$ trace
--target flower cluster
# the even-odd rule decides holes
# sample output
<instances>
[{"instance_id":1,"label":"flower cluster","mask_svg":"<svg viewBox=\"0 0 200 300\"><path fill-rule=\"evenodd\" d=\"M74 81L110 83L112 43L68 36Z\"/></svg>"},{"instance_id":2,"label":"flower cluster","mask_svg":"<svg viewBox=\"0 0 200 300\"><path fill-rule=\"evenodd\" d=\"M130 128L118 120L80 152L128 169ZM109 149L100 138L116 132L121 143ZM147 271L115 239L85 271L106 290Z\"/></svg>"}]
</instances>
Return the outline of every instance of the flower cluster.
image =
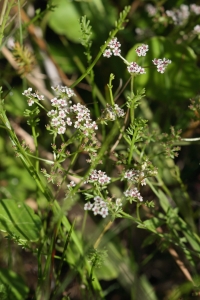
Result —
<instances>
[{"instance_id":1,"label":"flower cluster","mask_svg":"<svg viewBox=\"0 0 200 300\"><path fill-rule=\"evenodd\" d=\"M55 87L51 86L51 89L58 93L59 94L63 96L67 96L68 99L74 96L76 96L76 95L72 89L65 86L59 86L59 85Z\"/></svg>"},{"instance_id":2,"label":"flower cluster","mask_svg":"<svg viewBox=\"0 0 200 300\"><path fill-rule=\"evenodd\" d=\"M107 199L107 202L105 202L100 196L96 196L94 197L94 201L92 204L89 200L84 206L84 210L88 210L93 211L94 215L100 214L104 219L108 214L110 209L110 213L120 213L118 212L122 211L122 203L120 198L117 198L115 202L111 202L111 198Z\"/></svg>"},{"instance_id":3,"label":"flower cluster","mask_svg":"<svg viewBox=\"0 0 200 300\"><path fill-rule=\"evenodd\" d=\"M113 104L115 105L113 106L107 104L105 109L103 110L101 119L107 119L105 120L115 121L117 117L124 117L125 113L123 109L121 109L117 104Z\"/></svg>"},{"instance_id":4,"label":"flower cluster","mask_svg":"<svg viewBox=\"0 0 200 300\"><path fill-rule=\"evenodd\" d=\"M153 165L150 161L146 160L142 163L141 167L142 173L145 172L145 176L146 178L148 177L152 177L157 175L158 173L157 168L153 166Z\"/></svg>"},{"instance_id":5,"label":"flower cluster","mask_svg":"<svg viewBox=\"0 0 200 300\"><path fill-rule=\"evenodd\" d=\"M200 6L199 6L195 4L191 4L190 7L190 11L197 15L200 15Z\"/></svg>"},{"instance_id":6,"label":"flower cluster","mask_svg":"<svg viewBox=\"0 0 200 300\"><path fill-rule=\"evenodd\" d=\"M162 59L156 59L152 60L155 66L156 64L157 68L157 71L161 73L164 73L165 70L169 63L170 65L171 61L171 60L164 58Z\"/></svg>"},{"instance_id":7,"label":"flower cluster","mask_svg":"<svg viewBox=\"0 0 200 300\"><path fill-rule=\"evenodd\" d=\"M176 8L172 10L168 10L166 11L166 15L172 19L174 23L175 24L182 25L186 19L187 20L189 18L191 13L193 13L197 15L200 15L200 6L199 6L195 4L191 4L190 6L182 4L179 9Z\"/></svg>"},{"instance_id":8,"label":"flower cluster","mask_svg":"<svg viewBox=\"0 0 200 300\"><path fill-rule=\"evenodd\" d=\"M93 203L89 202L87 202L84 206L84 210L92 210L94 214L95 215L99 214L100 215L104 218L108 215L108 206L106 202L99 196L95 196L94 198L94 202Z\"/></svg>"},{"instance_id":9,"label":"flower cluster","mask_svg":"<svg viewBox=\"0 0 200 300\"><path fill-rule=\"evenodd\" d=\"M196 25L193 30L193 33L196 34L200 34L200 25Z\"/></svg>"},{"instance_id":10,"label":"flower cluster","mask_svg":"<svg viewBox=\"0 0 200 300\"><path fill-rule=\"evenodd\" d=\"M157 8L151 4L147 4L145 7L145 9L150 17L151 17L155 16L157 12Z\"/></svg>"},{"instance_id":11,"label":"flower cluster","mask_svg":"<svg viewBox=\"0 0 200 300\"><path fill-rule=\"evenodd\" d=\"M101 185L107 184L110 183L111 178L106 175L106 173L100 170L96 171L98 170L93 170L90 175L88 180L84 182L87 183L93 183L97 182Z\"/></svg>"},{"instance_id":12,"label":"flower cluster","mask_svg":"<svg viewBox=\"0 0 200 300\"><path fill-rule=\"evenodd\" d=\"M60 176L62 175L62 171L61 170L57 170L55 171L54 167L52 167L50 172L49 174L45 168L41 168L41 171L43 174L47 179L48 183L57 184L55 185L60 186L61 182L60 184L60 178L61 180Z\"/></svg>"},{"instance_id":13,"label":"flower cluster","mask_svg":"<svg viewBox=\"0 0 200 300\"><path fill-rule=\"evenodd\" d=\"M123 117L125 114L124 110L120 108L116 103L114 106L114 110L117 117Z\"/></svg>"},{"instance_id":14,"label":"flower cluster","mask_svg":"<svg viewBox=\"0 0 200 300\"><path fill-rule=\"evenodd\" d=\"M178 25L179 23L179 25L183 24L184 21L187 20L190 14L188 5L186 5L182 4L179 9L169 10L166 11L166 15L172 19L174 23L174 24Z\"/></svg>"},{"instance_id":15,"label":"flower cluster","mask_svg":"<svg viewBox=\"0 0 200 300\"><path fill-rule=\"evenodd\" d=\"M144 74L146 73L144 68L140 66L135 62L131 62L129 63L126 59L121 56L121 51L120 46L122 45L118 42L117 38L113 38L108 45L108 48L104 51L103 56L110 58L112 55L113 54L120 57L128 66L127 67L128 72L131 74ZM153 60L154 65L158 66L157 67L157 71L160 73L164 73L166 67L171 61L164 58L163 60L154 58L156 59ZM135 49L136 52L139 57L144 56L146 56L147 51L149 50L149 46L145 44L143 44Z\"/></svg>"},{"instance_id":16,"label":"flower cluster","mask_svg":"<svg viewBox=\"0 0 200 300\"><path fill-rule=\"evenodd\" d=\"M59 86L51 88L58 93L58 96L51 99L51 104L54 109L50 110L47 114L51 119L50 124L47 128L51 126L53 133L64 134L66 130L66 126L72 126L76 129L81 130L84 135L87 136L91 135L95 132L93 131L98 129L96 122L91 120L89 109L80 103L72 105L71 97L76 96L73 90L67 87L63 86ZM23 95L25 95L28 99L28 105L30 106L39 100L44 100L44 96L36 93L31 93L33 88L29 88L24 91Z\"/></svg>"},{"instance_id":17,"label":"flower cluster","mask_svg":"<svg viewBox=\"0 0 200 300\"><path fill-rule=\"evenodd\" d=\"M112 54L116 56L119 56L121 52L121 48L120 50L121 45L119 41L118 42L117 38L114 38L109 42L108 47L104 52L103 55L104 57L108 57L108 58L112 56Z\"/></svg>"},{"instance_id":18,"label":"flower cluster","mask_svg":"<svg viewBox=\"0 0 200 300\"><path fill-rule=\"evenodd\" d=\"M127 67L129 73L144 74L146 73L144 69L135 62L131 62Z\"/></svg>"},{"instance_id":19,"label":"flower cluster","mask_svg":"<svg viewBox=\"0 0 200 300\"><path fill-rule=\"evenodd\" d=\"M73 181L71 181L67 186L69 189L76 186L75 182Z\"/></svg>"},{"instance_id":20,"label":"flower cluster","mask_svg":"<svg viewBox=\"0 0 200 300\"><path fill-rule=\"evenodd\" d=\"M137 47L135 51L136 51L136 52L139 57L142 56L146 56L146 54L149 49L148 45L144 44L140 45L142 46Z\"/></svg>"},{"instance_id":21,"label":"flower cluster","mask_svg":"<svg viewBox=\"0 0 200 300\"><path fill-rule=\"evenodd\" d=\"M129 180L135 183L140 183L142 185L146 185L145 175L144 172L138 170L132 169L128 170L127 170L124 175L124 178Z\"/></svg>"},{"instance_id":22,"label":"flower cluster","mask_svg":"<svg viewBox=\"0 0 200 300\"><path fill-rule=\"evenodd\" d=\"M181 25L187 20L188 20L191 14L200 15L200 6L199 6L195 4L190 4L189 6L184 4L180 5L180 7L179 8L175 8L172 10L166 10L164 15L163 16L164 9L163 7L156 7L151 4L147 4L145 7L145 8L147 12L150 17L155 17L156 15L155 21L156 19L157 21L159 12L161 13L161 18L164 19L166 19L162 17L165 16L169 17L175 25Z\"/></svg>"},{"instance_id":23,"label":"flower cluster","mask_svg":"<svg viewBox=\"0 0 200 300\"><path fill-rule=\"evenodd\" d=\"M44 96L42 95L40 95L36 93L32 93L32 88L29 88L23 92L22 95L26 96L28 99L27 101L29 106L31 106L36 102L39 100L44 100Z\"/></svg>"},{"instance_id":24,"label":"flower cluster","mask_svg":"<svg viewBox=\"0 0 200 300\"><path fill-rule=\"evenodd\" d=\"M120 198L117 198L115 204L117 208L118 208L122 206L122 203Z\"/></svg>"},{"instance_id":25,"label":"flower cluster","mask_svg":"<svg viewBox=\"0 0 200 300\"><path fill-rule=\"evenodd\" d=\"M68 100L75 95L72 89L65 87L61 86L61 87L52 88L56 91L58 91L61 93L60 96L62 98L56 98L56 97L51 100L52 105L55 109L51 110L47 115L51 118L50 126L59 134L64 134L66 130L66 126L75 126L73 127L80 130L87 136L94 131L98 129L96 122L91 120L89 109L80 103L72 105L72 101Z\"/></svg>"},{"instance_id":26,"label":"flower cluster","mask_svg":"<svg viewBox=\"0 0 200 300\"><path fill-rule=\"evenodd\" d=\"M129 197L135 199L136 199L142 202L143 200L143 198L137 188L135 187L136 188L129 189L124 192L125 197Z\"/></svg>"},{"instance_id":27,"label":"flower cluster","mask_svg":"<svg viewBox=\"0 0 200 300\"><path fill-rule=\"evenodd\" d=\"M199 96L197 96L192 99L190 99L191 105L190 103L189 108L193 111L194 115L194 119L199 121L200 119L200 100Z\"/></svg>"}]
</instances>

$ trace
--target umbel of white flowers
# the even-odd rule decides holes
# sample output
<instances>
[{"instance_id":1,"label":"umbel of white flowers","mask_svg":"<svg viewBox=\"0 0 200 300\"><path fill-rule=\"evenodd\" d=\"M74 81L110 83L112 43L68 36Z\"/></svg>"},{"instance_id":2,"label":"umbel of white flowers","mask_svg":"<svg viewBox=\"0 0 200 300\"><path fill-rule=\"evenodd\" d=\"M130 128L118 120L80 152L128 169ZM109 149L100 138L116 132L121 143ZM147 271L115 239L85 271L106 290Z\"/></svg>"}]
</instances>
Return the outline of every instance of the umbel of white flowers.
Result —
<instances>
[{"instance_id":1,"label":"umbel of white flowers","mask_svg":"<svg viewBox=\"0 0 200 300\"><path fill-rule=\"evenodd\" d=\"M121 45L117 38L113 38L108 45L108 46L105 51L104 50L103 56L108 58L112 56L112 55L117 56L119 56L127 65L127 69L129 73L134 74L132 73L139 74L145 74L146 72L144 68L140 66L135 62L129 62L122 56L121 55L121 48L120 50ZM152 61L155 66L157 67L157 71L160 73L164 73L166 69L166 68L171 62L171 60L164 58L163 59L157 58L159 59L155 58ZM142 45L136 48L135 50L138 56L145 56L149 49L148 45L144 44L142 44Z\"/></svg>"}]
</instances>

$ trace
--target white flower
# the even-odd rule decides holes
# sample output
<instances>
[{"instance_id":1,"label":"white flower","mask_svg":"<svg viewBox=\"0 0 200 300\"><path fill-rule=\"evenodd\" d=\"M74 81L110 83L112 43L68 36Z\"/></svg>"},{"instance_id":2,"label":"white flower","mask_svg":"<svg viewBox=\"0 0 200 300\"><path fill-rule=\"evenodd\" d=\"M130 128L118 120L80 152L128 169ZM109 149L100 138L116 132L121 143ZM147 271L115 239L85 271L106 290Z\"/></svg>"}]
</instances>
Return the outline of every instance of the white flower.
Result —
<instances>
[{"instance_id":1,"label":"white flower","mask_svg":"<svg viewBox=\"0 0 200 300\"><path fill-rule=\"evenodd\" d=\"M147 4L145 7L146 10L149 15L150 16L154 16L156 14L157 10L157 8L151 4Z\"/></svg>"},{"instance_id":2,"label":"white flower","mask_svg":"<svg viewBox=\"0 0 200 300\"><path fill-rule=\"evenodd\" d=\"M76 185L74 181L71 181L67 186L68 188L73 187Z\"/></svg>"},{"instance_id":3,"label":"white flower","mask_svg":"<svg viewBox=\"0 0 200 300\"><path fill-rule=\"evenodd\" d=\"M100 212L100 214L104 219L108 214L108 208L102 208Z\"/></svg>"},{"instance_id":4,"label":"white flower","mask_svg":"<svg viewBox=\"0 0 200 300\"><path fill-rule=\"evenodd\" d=\"M121 49L117 48L115 48L113 49L113 53L115 56L119 56L121 52Z\"/></svg>"},{"instance_id":5,"label":"white flower","mask_svg":"<svg viewBox=\"0 0 200 300\"><path fill-rule=\"evenodd\" d=\"M112 52L111 49L106 49L103 54L104 57L108 57L108 58L112 56Z\"/></svg>"},{"instance_id":6,"label":"white flower","mask_svg":"<svg viewBox=\"0 0 200 300\"><path fill-rule=\"evenodd\" d=\"M66 130L67 129L63 126L62 126L58 128L58 134L64 134Z\"/></svg>"},{"instance_id":7,"label":"white flower","mask_svg":"<svg viewBox=\"0 0 200 300\"><path fill-rule=\"evenodd\" d=\"M170 64L171 64L171 60L165 58L161 59L156 59L156 58L151 61L155 64L154 65L158 66L157 67L157 71L161 73L164 73L165 70L169 63Z\"/></svg>"},{"instance_id":8,"label":"white flower","mask_svg":"<svg viewBox=\"0 0 200 300\"><path fill-rule=\"evenodd\" d=\"M135 50L138 56L146 56L147 51L149 50L148 45L144 44L142 44L142 45L136 48L136 50Z\"/></svg>"},{"instance_id":9,"label":"white flower","mask_svg":"<svg viewBox=\"0 0 200 300\"><path fill-rule=\"evenodd\" d=\"M124 192L124 195L127 197L135 198L139 200L139 201L143 201L143 199L141 195L140 194L140 193L137 188L132 188L134 189L129 189Z\"/></svg>"},{"instance_id":10,"label":"white flower","mask_svg":"<svg viewBox=\"0 0 200 300\"><path fill-rule=\"evenodd\" d=\"M122 199L118 198L116 200L116 206L119 206L117 207L122 206L121 200Z\"/></svg>"},{"instance_id":11,"label":"white flower","mask_svg":"<svg viewBox=\"0 0 200 300\"><path fill-rule=\"evenodd\" d=\"M144 74L146 73L144 69L135 62L131 62L127 68L129 73Z\"/></svg>"},{"instance_id":12,"label":"white flower","mask_svg":"<svg viewBox=\"0 0 200 300\"><path fill-rule=\"evenodd\" d=\"M200 32L200 25L196 25L193 30L193 31L195 34L199 34Z\"/></svg>"},{"instance_id":13,"label":"white flower","mask_svg":"<svg viewBox=\"0 0 200 300\"><path fill-rule=\"evenodd\" d=\"M22 95L29 96L31 94L32 90L32 88L29 88L23 92Z\"/></svg>"},{"instance_id":14,"label":"white flower","mask_svg":"<svg viewBox=\"0 0 200 300\"><path fill-rule=\"evenodd\" d=\"M199 15L200 13L200 6L199 6L195 4L191 4L190 7L191 12L196 13L194 14Z\"/></svg>"},{"instance_id":15,"label":"white flower","mask_svg":"<svg viewBox=\"0 0 200 300\"><path fill-rule=\"evenodd\" d=\"M91 210L93 206L94 205L90 203L92 202L87 202L84 206L84 210Z\"/></svg>"},{"instance_id":16,"label":"white flower","mask_svg":"<svg viewBox=\"0 0 200 300\"><path fill-rule=\"evenodd\" d=\"M34 103L35 102L31 99L29 99L27 100L28 106L32 106Z\"/></svg>"}]
</instances>

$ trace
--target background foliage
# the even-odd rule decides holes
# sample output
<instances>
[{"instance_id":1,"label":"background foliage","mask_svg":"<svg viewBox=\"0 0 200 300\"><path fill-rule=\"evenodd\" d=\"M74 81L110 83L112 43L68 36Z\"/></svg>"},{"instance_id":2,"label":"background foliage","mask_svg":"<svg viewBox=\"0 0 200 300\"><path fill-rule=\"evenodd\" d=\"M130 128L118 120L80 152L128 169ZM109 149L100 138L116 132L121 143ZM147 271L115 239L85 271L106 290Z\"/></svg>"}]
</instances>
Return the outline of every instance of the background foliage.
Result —
<instances>
[{"instance_id":1,"label":"background foliage","mask_svg":"<svg viewBox=\"0 0 200 300\"><path fill-rule=\"evenodd\" d=\"M160 146L154 142L147 150L148 157L158 169L157 188L150 179L146 187L142 187L142 194L145 200L154 201L155 207L142 206L141 218L145 222L135 223L129 218L118 218L102 239L100 251L90 250L106 224L105 220L89 215L83 232L84 199L75 195L74 201L62 205L68 182L60 189L55 185L49 184L51 191L56 194L56 199L59 203L52 212L44 195L40 192L31 172L28 173L24 163L18 158L7 131L1 125L0 144L0 205L1 226L0 273L0 299L86 299L151 299L199 299L200 246L199 242L200 220L199 198L200 190L199 163L200 159L199 142L190 140L198 137L200 132L198 111L189 109L190 99L194 99L199 103L199 85L200 79L199 58L200 54L199 35L193 35L193 27L200 23L200 14L192 14L181 24L174 24L166 14L166 10L179 9L182 4L191 5L190 1L150 1L157 9L153 17L148 13L147 6L150 2L140 0L130 1L126 0L114 1L109 0L73 1L64 0L42 1L13 1L13 6L9 13L2 41L0 57L0 84L7 116L13 129L22 145L24 141L34 153L31 127L27 123L27 117L23 114L28 105L22 92L30 86L45 96L45 107L50 110L51 86L61 85L72 86L78 77L84 73L108 38L120 13L127 4L131 6L128 16L129 21L117 36L122 45L123 56L129 61L137 61L135 48L142 43L148 44L150 49L146 58L140 58L139 62L148 67L154 57L165 57L173 61L164 74L160 74L150 67L145 75L136 77L134 84L138 91L145 88L146 94L136 112L137 116L147 119L150 131L156 130L158 138L164 132L170 133L171 125L177 130L182 129L182 140L176 144L182 146L179 156L174 159L156 155ZM113 90L119 105L124 105L128 92L125 85L129 77L124 63L117 57L106 58L101 56L92 72L74 87L78 102L86 104L93 117L98 117L109 101L108 85L110 73L114 73ZM52 137L45 128L49 121L45 112L41 111L37 122L38 150L43 160L53 160ZM50 248L54 256L53 268L60 271L60 283L56 284L56 276L49 276L51 283L39 278L45 265L44 260L52 258L46 254ZM92 34L88 42L91 48L91 58L85 54L84 42L80 27L80 18L85 15L90 22ZM51 226L52 214L59 213L62 208L68 218L56 240L52 241L56 229ZM89 266L98 266L92 274L97 285L92 282L88 293L83 264L89 271ZM81 174L86 167L84 153L73 167ZM135 218L136 204L126 203L126 211ZM123 184L113 185L113 190L116 195L125 188ZM113 164L108 161L104 170L112 170ZM101 137L106 138L109 132L106 128ZM38 243L37 238L42 229L40 238L45 244ZM39 168L49 167L41 160ZM100 296L94 293L99 287L102 292ZM47 180L41 174L41 181L45 185ZM69 163L67 160L62 167L66 169ZM1 12L5 1L1 1ZM124 154L126 149L122 148L120 153ZM16 43L13 48L13 38Z\"/></svg>"}]
</instances>

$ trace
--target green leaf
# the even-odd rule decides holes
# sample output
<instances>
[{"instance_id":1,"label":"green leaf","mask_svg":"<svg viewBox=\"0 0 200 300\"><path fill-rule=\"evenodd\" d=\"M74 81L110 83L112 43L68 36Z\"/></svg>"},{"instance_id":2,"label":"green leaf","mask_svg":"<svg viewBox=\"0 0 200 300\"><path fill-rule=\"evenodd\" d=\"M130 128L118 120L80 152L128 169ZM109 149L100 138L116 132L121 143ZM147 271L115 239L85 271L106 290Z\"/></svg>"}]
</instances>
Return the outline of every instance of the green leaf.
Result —
<instances>
[{"instance_id":1,"label":"green leaf","mask_svg":"<svg viewBox=\"0 0 200 300\"><path fill-rule=\"evenodd\" d=\"M9 199L5 199L0 201L0 230L23 241L33 241L38 240L41 227L41 222L40 218L36 215L32 209L25 204Z\"/></svg>"},{"instance_id":2,"label":"green leaf","mask_svg":"<svg viewBox=\"0 0 200 300\"><path fill-rule=\"evenodd\" d=\"M56 33L64 35L70 40L74 42L79 42L80 44L80 27L79 22L80 16L75 6L72 2L64 0L58 0L53 3L57 5L58 5L55 10L55 11L50 14L49 17L48 23L49 25Z\"/></svg>"},{"instance_id":3,"label":"green leaf","mask_svg":"<svg viewBox=\"0 0 200 300\"><path fill-rule=\"evenodd\" d=\"M153 235L148 235L145 239L142 244L142 248L147 247L145 246L151 245L155 243L158 237L157 235L151 234Z\"/></svg>"},{"instance_id":4,"label":"green leaf","mask_svg":"<svg viewBox=\"0 0 200 300\"><path fill-rule=\"evenodd\" d=\"M1 267L0 272L0 299L3 300L13 299L14 300L22 300L26 299L26 297L29 291L28 287L25 284L23 280L19 275L12 271L7 269L2 269Z\"/></svg>"},{"instance_id":5,"label":"green leaf","mask_svg":"<svg viewBox=\"0 0 200 300\"><path fill-rule=\"evenodd\" d=\"M158 233L157 230L158 227L162 225L163 222L164 224L164 221L158 219L158 218L155 217L148 220L146 220L143 222L144 223L139 225L136 227L143 229L147 229L155 233Z\"/></svg>"},{"instance_id":6,"label":"green leaf","mask_svg":"<svg viewBox=\"0 0 200 300\"><path fill-rule=\"evenodd\" d=\"M23 116L23 112L27 106L27 102L25 98L25 97L22 96L22 92L20 89L14 88L13 88L11 92L8 95L8 99L7 97L5 103L6 111L7 111L11 113L15 116L19 116L21 117Z\"/></svg>"},{"instance_id":7,"label":"green leaf","mask_svg":"<svg viewBox=\"0 0 200 300\"><path fill-rule=\"evenodd\" d=\"M65 72L71 74L77 70L75 65L72 61L72 57L69 52L68 50L68 46L67 48L64 46L58 41L57 43L49 42L48 44L50 52L58 64L62 69Z\"/></svg>"},{"instance_id":8,"label":"green leaf","mask_svg":"<svg viewBox=\"0 0 200 300\"><path fill-rule=\"evenodd\" d=\"M151 285L146 277L147 276L142 275L139 279L139 281L138 296L137 294L138 298L136 299L151 300L157 300L157 297L155 292L153 286L151 286Z\"/></svg>"},{"instance_id":9,"label":"green leaf","mask_svg":"<svg viewBox=\"0 0 200 300\"><path fill-rule=\"evenodd\" d=\"M102 265L97 269L94 270L94 272L99 280L112 280L116 278L117 278L118 274L117 268L114 268L113 266L113 262L108 258L106 258Z\"/></svg>"}]
</instances>

